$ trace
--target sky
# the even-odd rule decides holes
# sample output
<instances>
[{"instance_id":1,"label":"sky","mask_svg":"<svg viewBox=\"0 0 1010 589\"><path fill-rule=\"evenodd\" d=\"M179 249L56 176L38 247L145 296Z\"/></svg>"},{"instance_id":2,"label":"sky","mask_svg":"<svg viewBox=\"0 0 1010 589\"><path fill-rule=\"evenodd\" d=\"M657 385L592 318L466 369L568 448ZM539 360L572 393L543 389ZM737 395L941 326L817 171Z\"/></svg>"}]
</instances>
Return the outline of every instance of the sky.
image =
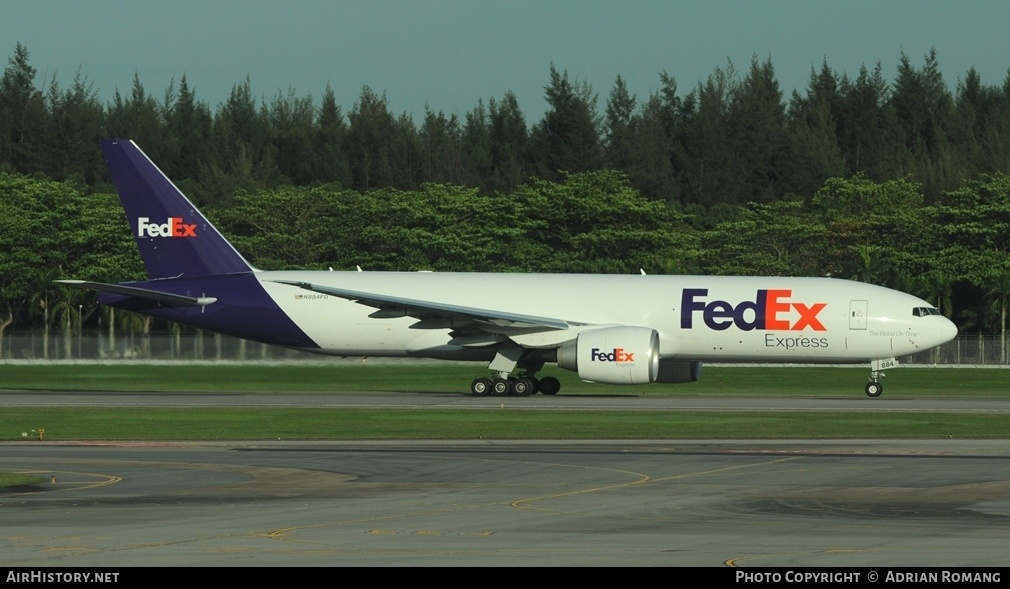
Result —
<instances>
[{"instance_id":1,"label":"sky","mask_svg":"<svg viewBox=\"0 0 1010 589\"><path fill-rule=\"evenodd\" d=\"M544 92L552 65L575 82L587 82L597 95L600 114L619 74L640 103L659 89L661 71L673 76L683 96L719 69L731 67L742 77L753 59L770 60L786 100L795 89L804 94L812 72L826 62L836 73L856 77L862 65L872 70L879 61L885 80L893 82L902 53L918 68L934 49L946 83L953 92L972 66L986 85L1002 86L1010 69L1010 3L1005 0L688 0L278 0L4 0L0 24L0 55L6 65L18 42L25 46L37 72L36 85L44 90L53 77L65 89L78 73L95 89L102 104L111 102L117 90L128 97L136 74L147 92L161 99L170 85L185 76L190 89L215 112L234 87L247 79L258 102L290 94L318 101L329 84L344 114L351 110L365 86L386 97L393 114L409 113L419 125L427 109L463 116L478 104L513 91L529 126L538 122L547 107Z\"/></svg>"}]
</instances>

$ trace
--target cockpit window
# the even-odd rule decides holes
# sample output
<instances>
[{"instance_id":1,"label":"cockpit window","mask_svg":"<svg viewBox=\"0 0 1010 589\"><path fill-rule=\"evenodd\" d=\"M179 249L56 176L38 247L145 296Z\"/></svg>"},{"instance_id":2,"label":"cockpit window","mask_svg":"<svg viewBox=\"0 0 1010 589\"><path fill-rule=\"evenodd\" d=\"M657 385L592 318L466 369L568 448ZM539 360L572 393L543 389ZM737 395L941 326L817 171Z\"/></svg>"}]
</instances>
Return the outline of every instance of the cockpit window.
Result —
<instances>
[{"instance_id":1,"label":"cockpit window","mask_svg":"<svg viewBox=\"0 0 1010 589\"><path fill-rule=\"evenodd\" d=\"M940 315L939 310L934 307L917 307L913 309L913 316L919 317L923 317L931 315Z\"/></svg>"}]
</instances>

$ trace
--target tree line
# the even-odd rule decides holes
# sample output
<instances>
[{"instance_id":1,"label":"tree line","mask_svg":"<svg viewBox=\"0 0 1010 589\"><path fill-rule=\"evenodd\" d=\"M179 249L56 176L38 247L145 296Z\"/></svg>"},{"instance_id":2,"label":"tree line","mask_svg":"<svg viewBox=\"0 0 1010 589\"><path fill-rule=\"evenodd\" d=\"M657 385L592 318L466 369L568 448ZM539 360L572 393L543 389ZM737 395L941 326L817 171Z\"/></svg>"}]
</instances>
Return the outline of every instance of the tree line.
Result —
<instances>
[{"instance_id":1,"label":"tree line","mask_svg":"<svg viewBox=\"0 0 1010 589\"><path fill-rule=\"evenodd\" d=\"M528 121L512 92L482 100L461 116L427 107L421 121L391 112L386 95L364 86L357 101L345 111L328 86L319 101L291 90L266 100L254 97L249 78L235 84L227 100L214 111L189 88L185 75L156 98L135 75L130 93L116 91L110 103L102 104L84 72L79 71L68 88L38 79L26 46L18 43L0 80L0 170L101 186L107 175L95 144L105 137L131 137L202 206L226 200L238 189L331 184L361 192L384 188L416 190L426 183L450 183L476 188L483 194L509 194L532 179L560 181L564 174L608 169L624 171L633 187L648 199L719 219L723 207L811 197L827 179L863 173L874 182L908 177L920 184L929 203L982 173L1010 172L1010 75L999 85L984 84L974 67L951 90L943 78L935 50L925 56L920 67L902 52L894 80L887 82L879 63L852 76L838 73L826 63L811 71L807 89L785 97L770 59L753 59L746 70L738 73L731 62L683 94L672 74L659 73L659 89L642 98L632 95L619 75L603 102L591 84L551 65L544 93L547 109L539 121Z\"/></svg>"}]
</instances>

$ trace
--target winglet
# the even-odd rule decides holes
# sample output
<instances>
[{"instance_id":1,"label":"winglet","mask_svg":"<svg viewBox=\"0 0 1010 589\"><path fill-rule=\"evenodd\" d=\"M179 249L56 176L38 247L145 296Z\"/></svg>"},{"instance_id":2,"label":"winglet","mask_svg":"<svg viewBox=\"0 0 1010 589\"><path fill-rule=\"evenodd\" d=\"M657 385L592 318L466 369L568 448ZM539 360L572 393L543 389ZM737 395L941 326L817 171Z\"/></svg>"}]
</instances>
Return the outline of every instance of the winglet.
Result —
<instances>
[{"instance_id":1,"label":"winglet","mask_svg":"<svg viewBox=\"0 0 1010 589\"><path fill-rule=\"evenodd\" d=\"M133 141L124 139L101 141L101 148L150 278L155 279L240 273L254 271L248 263Z\"/></svg>"}]
</instances>

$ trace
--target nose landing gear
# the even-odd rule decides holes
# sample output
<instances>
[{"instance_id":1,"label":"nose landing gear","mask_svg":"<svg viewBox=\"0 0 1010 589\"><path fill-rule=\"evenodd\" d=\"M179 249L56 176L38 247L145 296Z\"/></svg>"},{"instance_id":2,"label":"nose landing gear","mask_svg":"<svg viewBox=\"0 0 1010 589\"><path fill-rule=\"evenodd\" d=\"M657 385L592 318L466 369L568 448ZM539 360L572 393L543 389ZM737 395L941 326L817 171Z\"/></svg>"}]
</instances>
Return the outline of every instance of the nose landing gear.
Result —
<instances>
[{"instance_id":1,"label":"nose landing gear","mask_svg":"<svg viewBox=\"0 0 1010 589\"><path fill-rule=\"evenodd\" d=\"M866 385L865 390L868 397L875 398L881 396L883 392L883 385L881 381L885 376L882 370L898 366L898 361L894 358L887 358L885 359L879 359L871 361L871 372L869 378L870 382Z\"/></svg>"}]
</instances>

